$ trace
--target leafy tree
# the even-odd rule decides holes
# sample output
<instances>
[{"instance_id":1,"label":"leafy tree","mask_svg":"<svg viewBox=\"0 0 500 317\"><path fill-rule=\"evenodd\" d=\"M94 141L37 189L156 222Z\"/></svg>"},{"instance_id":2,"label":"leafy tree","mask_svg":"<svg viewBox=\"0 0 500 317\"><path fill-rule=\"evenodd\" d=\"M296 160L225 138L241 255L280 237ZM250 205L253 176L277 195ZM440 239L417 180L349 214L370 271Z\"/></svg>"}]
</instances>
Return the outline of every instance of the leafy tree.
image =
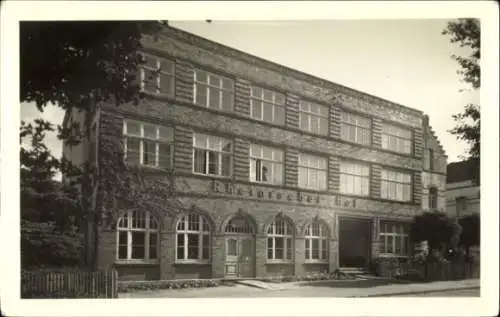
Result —
<instances>
[{"instance_id":1,"label":"leafy tree","mask_svg":"<svg viewBox=\"0 0 500 317\"><path fill-rule=\"evenodd\" d=\"M21 123L21 143L28 140L30 148L21 147L20 153L21 173L20 177L21 187L21 262L23 269L41 265L56 266L77 264L80 260L81 238L77 228L79 214L78 193L71 184L63 184L53 180L54 175L58 171L64 170L68 173L78 173L77 169L71 172L69 166L62 160L55 159L43 142L47 131L50 131L50 124L42 120L35 120L35 125Z\"/></svg>"},{"instance_id":2,"label":"leafy tree","mask_svg":"<svg viewBox=\"0 0 500 317\"><path fill-rule=\"evenodd\" d=\"M147 21L141 22L125 21L37 22L20 22L20 96L21 102L34 102L41 112L49 103L68 111L75 109L83 111L85 118L82 127L75 123L68 127L57 127L61 139L72 145L92 140L92 121L99 116L99 108L102 103L119 105L126 103L137 103L140 98L138 81L136 77L137 69L142 62L137 52L142 48L141 39L143 34L154 34L163 27L158 21ZM70 174L71 185L80 189L77 196L79 204L71 204L70 209L82 219L89 227L83 229L88 248L85 252L86 264L95 269L96 265L99 228L102 224L103 219L108 219L118 201L132 202L136 205L152 204L159 201L150 197L152 193L147 194L137 177L129 176L127 167L116 153L122 153L121 145L106 139L98 144L95 153L89 150L79 175ZM47 153L42 137L35 137L33 143L40 153L33 165L27 165L26 174L42 173L44 183L26 182L21 184L23 191L32 192L34 186L39 190L50 190L49 181L57 169L65 166L64 160L59 161ZM25 213L31 208L35 214L47 210L57 210L37 207L35 197L26 196ZM47 122L39 123L37 127L39 135L56 129L54 124ZM92 155L99 152L100 160L92 160ZM26 153L26 159L32 157ZM162 197L169 194L161 193Z\"/></svg>"},{"instance_id":3,"label":"leafy tree","mask_svg":"<svg viewBox=\"0 0 500 317\"><path fill-rule=\"evenodd\" d=\"M480 246L480 219L478 214L473 214L460 219L459 222L463 229L462 233L460 237L459 245L465 247L466 250L469 251L470 247L475 246Z\"/></svg>"},{"instance_id":4,"label":"leafy tree","mask_svg":"<svg viewBox=\"0 0 500 317\"><path fill-rule=\"evenodd\" d=\"M448 23L442 34L450 36L451 43L458 43L460 47L468 48L471 53L467 56L463 56L451 55L458 63L461 69L458 72L461 76L464 82L470 84L473 89L480 89L480 21L476 19L459 19ZM479 175L480 139L480 106L475 104L467 104L463 112L452 116L456 122L456 126L448 132L457 136L458 139L466 141L470 145L467 158L477 159L477 172Z\"/></svg>"},{"instance_id":5,"label":"leafy tree","mask_svg":"<svg viewBox=\"0 0 500 317\"><path fill-rule=\"evenodd\" d=\"M461 230L460 226L455 222L449 219L447 215L439 212L425 212L425 213L415 216L410 226L410 236L413 242L427 241L429 249L429 254L438 254L439 256L443 256L445 251L457 246Z\"/></svg>"}]
</instances>

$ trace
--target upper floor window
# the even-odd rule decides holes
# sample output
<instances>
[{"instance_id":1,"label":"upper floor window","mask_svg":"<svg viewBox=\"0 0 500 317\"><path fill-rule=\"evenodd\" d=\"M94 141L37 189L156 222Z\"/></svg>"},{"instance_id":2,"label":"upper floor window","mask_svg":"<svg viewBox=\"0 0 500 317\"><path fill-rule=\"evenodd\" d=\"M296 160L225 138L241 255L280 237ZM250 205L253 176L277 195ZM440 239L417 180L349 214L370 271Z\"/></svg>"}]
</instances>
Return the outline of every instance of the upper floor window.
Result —
<instances>
[{"instance_id":1,"label":"upper floor window","mask_svg":"<svg viewBox=\"0 0 500 317\"><path fill-rule=\"evenodd\" d=\"M346 112L342 112L341 123L341 138L346 141L353 142L365 145L371 145L371 120L368 118Z\"/></svg>"},{"instance_id":2,"label":"upper floor window","mask_svg":"<svg viewBox=\"0 0 500 317\"><path fill-rule=\"evenodd\" d=\"M319 190L326 190L327 182L327 159L322 157L315 156L307 154L300 154L298 161L298 183L299 187L304 188Z\"/></svg>"},{"instance_id":3,"label":"upper floor window","mask_svg":"<svg viewBox=\"0 0 500 317\"><path fill-rule=\"evenodd\" d=\"M293 256L293 241L294 237L293 232L293 226L291 222L286 219L282 217L276 217L273 222L269 225L267 233L267 259L272 260L292 260Z\"/></svg>"},{"instance_id":4,"label":"upper floor window","mask_svg":"<svg viewBox=\"0 0 500 317\"><path fill-rule=\"evenodd\" d=\"M433 187L432 187L430 188L429 189L429 209L432 210L436 210L438 207L438 192L437 188Z\"/></svg>"},{"instance_id":5,"label":"upper floor window","mask_svg":"<svg viewBox=\"0 0 500 317\"><path fill-rule=\"evenodd\" d=\"M173 128L158 126L129 120L125 120L123 129L124 137L124 141L125 159L128 164L135 165L141 165L153 167L167 168L171 167L173 147Z\"/></svg>"},{"instance_id":6,"label":"upper floor window","mask_svg":"<svg viewBox=\"0 0 500 317\"><path fill-rule=\"evenodd\" d=\"M342 161L340 163L340 192L343 194L350 194L354 195L367 196L369 195L370 181L370 167L365 164Z\"/></svg>"},{"instance_id":7,"label":"upper floor window","mask_svg":"<svg viewBox=\"0 0 500 317\"><path fill-rule=\"evenodd\" d=\"M328 129L329 107L321 105L303 100L301 100L299 106L299 117L300 129L313 133L323 135L328 135Z\"/></svg>"},{"instance_id":8,"label":"upper floor window","mask_svg":"<svg viewBox=\"0 0 500 317\"><path fill-rule=\"evenodd\" d=\"M412 177L411 173L400 172L386 169L382 169L381 174L381 197L387 199L399 201L411 201L412 197Z\"/></svg>"},{"instance_id":9,"label":"upper floor window","mask_svg":"<svg viewBox=\"0 0 500 317\"><path fill-rule=\"evenodd\" d=\"M424 168L427 170L432 171L434 167L433 160L434 162L434 154L432 149L426 149L426 151L424 155Z\"/></svg>"},{"instance_id":10,"label":"upper floor window","mask_svg":"<svg viewBox=\"0 0 500 317\"><path fill-rule=\"evenodd\" d=\"M456 198L456 211L457 217L460 217L464 215L465 212L466 214L467 208L467 203L468 205L467 197L462 196Z\"/></svg>"},{"instance_id":11,"label":"upper floor window","mask_svg":"<svg viewBox=\"0 0 500 317\"><path fill-rule=\"evenodd\" d=\"M194 103L198 105L210 108L228 111L232 111L234 99L234 83L231 79L199 70L194 70Z\"/></svg>"},{"instance_id":12,"label":"upper floor window","mask_svg":"<svg viewBox=\"0 0 500 317\"><path fill-rule=\"evenodd\" d=\"M143 64L140 69L141 86L141 90L150 93L159 94L174 95L174 62L166 59L160 58L144 53L142 54L142 60Z\"/></svg>"},{"instance_id":13,"label":"upper floor window","mask_svg":"<svg viewBox=\"0 0 500 317\"><path fill-rule=\"evenodd\" d=\"M159 227L158 222L156 219L151 213L143 211L127 211L123 216L119 218L117 225L117 258L120 260L154 260L158 259L159 238Z\"/></svg>"},{"instance_id":14,"label":"upper floor window","mask_svg":"<svg viewBox=\"0 0 500 317\"><path fill-rule=\"evenodd\" d=\"M251 89L251 117L260 120L282 125L285 121L285 95L280 93L258 87L253 86Z\"/></svg>"},{"instance_id":15,"label":"upper floor window","mask_svg":"<svg viewBox=\"0 0 500 317\"><path fill-rule=\"evenodd\" d=\"M252 144L250 147L250 181L281 185L283 181L283 152L282 150L265 146Z\"/></svg>"},{"instance_id":16,"label":"upper floor window","mask_svg":"<svg viewBox=\"0 0 500 317\"><path fill-rule=\"evenodd\" d=\"M382 247L381 253L386 254L390 254L398 256L407 256L409 253L409 244L410 246L408 231L409 233L408 227L404 224L400 223L380 222L380 231L381 249Z\"/></svg>"},{"instance_id":17,"label":"upper floor window","mask_svg":"<svg viewBox=\"0 0 500 317\"><path fill-rule=\"evenodd\" d=\"M197 133L193 137L193 172L206 175L226 176L227 177L231 175L232 161L232 143L230 140L219 137Z\"/></svg>"},{"instance_id":18,"label":"upper floor window","mask_svg":"<svg viewBox=\"0 0 500 317\"><path fill-rule=\"evenodd\" d=\"M383 124L382 129L382 148L396 152L406 154L410 154L412 149L412 131L407 129L400 128L392 125L387 124Z\"/></svg>"},{"instance_id":19,"label":"upper floor window","mask_svg":"<svg viewBox=\"0 0 500 317\"><path fill-rule=\"evenodd\" d=\"M319 221L315 221L306 227L305 234L305 256L306 260L319 261L328 261L328 230L325 224Z\"/></svg>"},{"instance_id":20,"label":"upper floor window","mask_svg":"<svg viewBox=\"0 0 500 317\"><path fill-rule=\"evenodd\" d=\"M177 261L208 261L210 258L211 240L211 229L208 220L204 217L198 214L193 213L181 217L178 222L176 228L176 257Z\"/></svg>"}]
</instances>

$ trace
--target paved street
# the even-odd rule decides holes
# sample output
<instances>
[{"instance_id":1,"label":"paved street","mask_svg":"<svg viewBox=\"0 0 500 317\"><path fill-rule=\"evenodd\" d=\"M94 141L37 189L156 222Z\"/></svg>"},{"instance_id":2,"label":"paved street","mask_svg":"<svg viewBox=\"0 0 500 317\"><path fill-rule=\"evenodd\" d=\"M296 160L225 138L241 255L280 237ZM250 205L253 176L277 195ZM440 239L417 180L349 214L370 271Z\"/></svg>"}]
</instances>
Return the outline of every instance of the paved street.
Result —
<instances>
[{"instance_id":1,"label":"paved street","mask_svg":"<svg viewBox=\"0 0 500 317\"><path fill-rule=\"evenodd\" d=\"M368 281L323 281L299 283L284 283L284 288L280 290L274 290L257 288L249 286L236 284L231 286L224 286L209 288L146 291L126 293L120 293L119 298L200 298L235 297L349 297L382 296L378 294L394 294L412 291L425 293L406 295L390 295L393 296L409 296L413 297L417 296L434 297L466 297L479 296L479 286L475 289L437 291L428 285L420 284L412 284L383 280L370 280ZM471 285L467 287L475 287L475 285Z\"/></svg>"},{"instance_id":2,"label":"paved street","mask_svg":"<svg viewBox=\"0 0 500 317\"><path fill-rule=\"evenodd\" d=\"M407 295L401 295L391 296L394 297L406 297L410 296L415 297L479 297L480 295L480 290L481 289L477 288L475 289L471 289L453 290L445 291L431 292L419 294Z\"/></svg>"}]
</instances>

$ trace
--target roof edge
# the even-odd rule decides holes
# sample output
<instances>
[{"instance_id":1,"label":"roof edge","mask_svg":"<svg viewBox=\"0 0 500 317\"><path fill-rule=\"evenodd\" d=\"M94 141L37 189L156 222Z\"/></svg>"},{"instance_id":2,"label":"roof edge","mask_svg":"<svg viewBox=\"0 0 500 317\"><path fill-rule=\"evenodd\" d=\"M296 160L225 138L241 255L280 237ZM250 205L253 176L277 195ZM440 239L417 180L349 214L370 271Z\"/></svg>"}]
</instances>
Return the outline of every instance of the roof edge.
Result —
<instances>
[{"instance_id":1,"label":"roof edge","mask_svg":"<svg viewBox=\"0 0 500 317\"><path fill-rule=\"evenodd\" d=\"M226 52L216 52L234 58L239 59L242 61L251 63L278 72L284 72L293 77L314 83L320 86L330 85L334 89L352 97L364 99L366 101L376 102L384 106L400 108L420 116L423 115L423 111L396 103L383 98L342 85L308 73L303 72L275 62L250 54L229 46L213 41L201 36L173 27L170 25L161 24L163 27L162 33L172 35L177 39L192 44L196 44L208 50L213 50L218 48L226 50ZM231 52L240 56L231 56Z\"/></svg>"}]
</instances>

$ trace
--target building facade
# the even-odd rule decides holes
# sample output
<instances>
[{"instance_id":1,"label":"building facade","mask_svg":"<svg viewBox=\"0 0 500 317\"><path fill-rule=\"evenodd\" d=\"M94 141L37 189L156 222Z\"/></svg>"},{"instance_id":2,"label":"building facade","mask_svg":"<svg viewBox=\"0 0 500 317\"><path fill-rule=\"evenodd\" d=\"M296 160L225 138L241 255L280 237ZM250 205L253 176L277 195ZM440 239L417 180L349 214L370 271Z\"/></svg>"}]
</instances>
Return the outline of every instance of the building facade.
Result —
<instances>
[{"instance_id":1,"label":"building facade","mask_svg":"<svg viewBox=\"0 0 500 317\"><path fill-rule=\"evenodd\" d=\"M329 271L345 267L367 267L371 259L380 256L407 256L410 251L408 224L424 205L422 183L433 184L434 178L424 168L424 148L436 146L423 138L426 130L424 113L259 58L170 27L165 27L157 39L144 35L144 68L141 73L145 97L138 105L102 106L98 122L100 126L97 138L117 138L123 141L123 155L128 164L141 166L148 175L160 181L167 178L165 170L171 168L176 173L168 179L174 184L176 207L166 203L164 212L153 212L132 207L116 211L116 227L101 230L99 249L99 267L116 267L121 279L147 280L153 279L286 276ZM437 150L436 155L438 178L442 177L444 152ZM442 201L442 185L438 183L438 201ZM121 128L113 130L109 122Z\"/></svg>"},{"instance_id":2,"label":"building facade","mask_svg":"<svg viewBox=\"0 0 500 317\"><path fill-rule=\"evenodd\" d=\"M480 187L478 177L478 163L474 160L467 160L448 164L447 169L446 198L446 211L449 216L455 218L463 218L463 217L475 214L480 214Z\"/></svg>"}]
</instances>

